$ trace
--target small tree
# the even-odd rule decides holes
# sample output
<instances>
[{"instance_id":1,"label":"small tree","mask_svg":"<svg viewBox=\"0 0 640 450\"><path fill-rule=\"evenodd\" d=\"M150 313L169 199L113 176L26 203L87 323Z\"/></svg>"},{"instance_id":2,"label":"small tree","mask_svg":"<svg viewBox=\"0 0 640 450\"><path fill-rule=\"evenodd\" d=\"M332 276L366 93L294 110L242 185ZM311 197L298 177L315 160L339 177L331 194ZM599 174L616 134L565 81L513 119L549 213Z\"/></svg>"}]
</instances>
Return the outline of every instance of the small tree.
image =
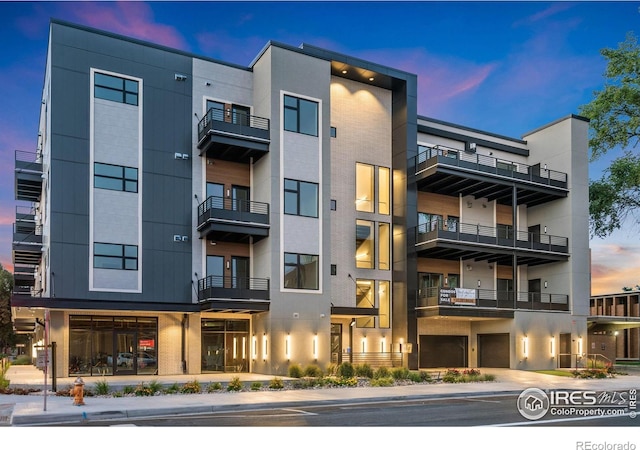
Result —
<instances>
[{"instance_id":1,"label":"small tree","mask_svg":"<svg viewBox=\"0 0 640 450\"><path fill-rule=\"evenodd\" d=\"M14 347L16 340L16 336L13 327L11 309L10 303L11 299L11 294L13 290L13 275L2 267L0 263L0 353L6 354L13 345Z\"/></svg>"}]
</instances>

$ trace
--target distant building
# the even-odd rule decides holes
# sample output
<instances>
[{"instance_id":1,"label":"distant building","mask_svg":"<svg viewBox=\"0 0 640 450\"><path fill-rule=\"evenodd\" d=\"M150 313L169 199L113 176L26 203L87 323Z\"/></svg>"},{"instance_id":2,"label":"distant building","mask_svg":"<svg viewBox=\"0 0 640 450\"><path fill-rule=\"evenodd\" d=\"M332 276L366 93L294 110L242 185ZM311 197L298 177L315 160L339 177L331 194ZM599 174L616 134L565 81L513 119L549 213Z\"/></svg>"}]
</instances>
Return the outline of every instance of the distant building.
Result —
<instances>
[{"instance_id":1,"label":"distant building","mask_svg":"<svg viewBox=\"0 0 640 450\"><path fill-rule=\"evenodd\" d=\"M57 348L56 362L59 375L161 374L231 372L286 374L290 364L325 366L346 361L417 369L435 367L504 367L537 370L569 365L586 350L589 284L587 120L572 114L515 139L417 115L417 75L305 44L297 47L270 41L247 68L81 26L53 20L51 26L42 100L38 147L34 154L16 152L16 225L13 243L16 287L11 306L22 330L42 340L45 323Z\"/></svg>"},{"instance_id":2,"label":"distant building","mask_svg":"<svg viewBox=\"0 0 640 450\"><path fill-rule=\"evenodd\" d=\"M640 291L628 291L618 293L590 296L590 313L588 319L589 341L589 354L600 355L599 359L615 364L615 362L640 361L640 311L639 307Z\"/></svg>"}]
</instances>

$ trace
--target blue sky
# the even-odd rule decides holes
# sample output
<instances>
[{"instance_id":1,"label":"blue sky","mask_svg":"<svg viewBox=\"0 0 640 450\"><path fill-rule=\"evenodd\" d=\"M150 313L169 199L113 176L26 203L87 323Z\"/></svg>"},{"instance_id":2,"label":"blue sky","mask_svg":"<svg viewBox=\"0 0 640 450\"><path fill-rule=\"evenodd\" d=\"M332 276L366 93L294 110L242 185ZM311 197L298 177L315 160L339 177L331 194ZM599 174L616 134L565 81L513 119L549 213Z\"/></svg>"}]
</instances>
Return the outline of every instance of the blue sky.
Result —
<instances>
[{"instance_id":1,"label":"blue sky","mask_svg":"<svg viewBox=\"0 0 640 450\"><path fill-rule=\"evenodd\" d=\"M13 164L15 150L35 151L50 17L114 32L237 64L248 65L270 39L292 45L308 43L418 74L418 114L517 138L535 128L572 113L576 114L604 84L603 74L606 63L600 54L600 48L616 48L630 30L640 36L640 2L481 2L293 2L104 2L0 2L0 237L0 262L5 268L12 269L11 245L15 208ZM592 239L593 294L620 291L622 287L640 284L640 246L637 229L627 228L606 239ZM590 164L590 177L598 179L609 158Z\"/></svg>"}]
</instances>

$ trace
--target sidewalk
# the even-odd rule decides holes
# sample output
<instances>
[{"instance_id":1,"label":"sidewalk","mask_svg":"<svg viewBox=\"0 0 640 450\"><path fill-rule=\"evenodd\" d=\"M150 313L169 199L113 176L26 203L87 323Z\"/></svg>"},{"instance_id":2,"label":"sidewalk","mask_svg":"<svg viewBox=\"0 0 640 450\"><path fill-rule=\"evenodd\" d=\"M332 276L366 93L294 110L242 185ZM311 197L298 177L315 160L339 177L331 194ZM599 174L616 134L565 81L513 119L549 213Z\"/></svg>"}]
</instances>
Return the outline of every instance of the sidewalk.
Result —
<instances>
[{"instance_id":1,"label":"sidewalk","mask_svg":"<svg viewBox=\"0 0 640 450\"><path fill-rule=\"evenodd\" d=\"M496 375L496 382L450 384L446 383L423 384L389 387L365 387L287 390L279 391L223 392L196 394L177 394L148 397L85 397L85 406L74 406L72 397L40 392L30 395L0 395L0 425L22 426L81 422L94 419L123 419L139 417L216 412L249 408L290 407L310 402L333 403L346 403L364 400L391 400L425 398L439 398L451 396L475 396L493 394L518 394L527 388L619 391L640 388L640 371L629 371L629 375L619 375L614 378L589 380L540 374L532 372L506 369L482 369L483 373ZM157 376L145 377L136 376L122 377L86 377L85 388L90 389L98 381L107 381L113 390L121 390L124 385L135 386L143 382L147 383L154 380L168 386L174 383L183 384L196 379L203 385L218 381L224 384L237 375L244 384L259 380L266 386L275 376L256 374L217 374ZM11 366L7 374L13 388L17 387L42 389L44 385L43 372L32 366ZM58 390L68 389L76 378L62 378L57 381ZM47 385L51 390L50 379Z\"/></svg>"}]
</instances>

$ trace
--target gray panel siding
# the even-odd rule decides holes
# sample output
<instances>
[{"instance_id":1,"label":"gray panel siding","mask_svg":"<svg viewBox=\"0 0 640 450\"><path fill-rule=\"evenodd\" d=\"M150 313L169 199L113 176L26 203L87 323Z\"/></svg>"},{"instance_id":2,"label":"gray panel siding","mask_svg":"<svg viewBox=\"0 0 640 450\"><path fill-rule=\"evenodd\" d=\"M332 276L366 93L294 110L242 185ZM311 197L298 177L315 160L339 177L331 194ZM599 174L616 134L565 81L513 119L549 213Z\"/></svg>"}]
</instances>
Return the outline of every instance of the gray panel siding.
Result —
<instances>
[{"instance_id":1,"label":"gray panel siding","mask_svg":"<svg viewBox=\"0 0 640 450\"><path fill-rule=\"evenodd\" d=\"M190 153L192 131L195 127L191 106L191 58L186 56L54 23L52 27L51 60L52 73L51 136L52 158L51 213L62 220L51 221L51 270L54 274L55 292L56 297L159 302L191 302L191 285L183 281L191 279L191 242L173 244L173 234L192 235L191 216L194 205L191 184L190 160L174 160L174 152ZM141 294L95 292L88 291L89 228L89 139L90 67L143 79L144 86L143 109L142 240L143 290ZM175 81L175 73L187 74L187 81ZM149 231L150 224L155 222L159 231Z\"/></svg>"}]
</instances>

